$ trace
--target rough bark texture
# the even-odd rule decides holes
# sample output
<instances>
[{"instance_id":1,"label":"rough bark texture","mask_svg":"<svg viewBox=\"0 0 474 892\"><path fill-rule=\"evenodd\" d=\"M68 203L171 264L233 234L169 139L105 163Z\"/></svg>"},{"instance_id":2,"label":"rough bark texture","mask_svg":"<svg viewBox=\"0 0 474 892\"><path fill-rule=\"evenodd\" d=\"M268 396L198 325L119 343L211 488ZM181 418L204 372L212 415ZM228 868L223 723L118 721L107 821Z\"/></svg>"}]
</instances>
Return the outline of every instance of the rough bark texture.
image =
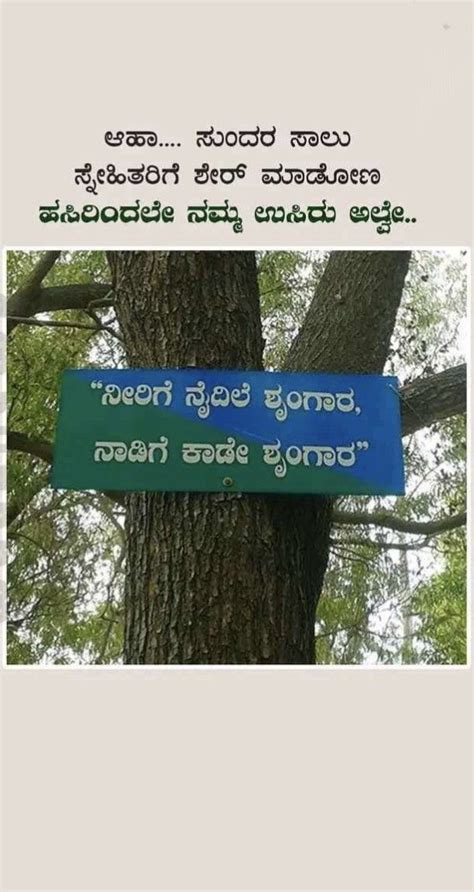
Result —
<instances>
[{"instance_id":1,"label":"rough bark texture","mask_svg":"<svg viewBox=\"0 0 474 892\"><path fill-rule=\"evenodd\" d=\"M286 369L365 373L381 373L386 360L411 252L355 251L351 252L332 252L325 271L303 324L289 352L285 365Z\"/></svg>"},{"instance_id":2,"label":"rough bark texture","mask_svg":"<svg viewBox=\"0 0 474 892\"><path fill-rule=\"evenodd\" d=\"M328 558L331 504L328 499L227 494L170 494L134 493L127 497L128 559L125 607L125 663L292 664L314 663L314 617ZM262 368L262 345L256 269L253 252L114 252L109 255L116 295L116 307L130 366L182 366ZM332 255L301 332L288 356L288 368L374 372L382 370L401 294L409 256L407 252L339 252Z\"/></svg>"},{"instance_id":3,"label":"rough bark texture","mask_svg":"<svg viewBox=\"0 0 474 892\"><path fill-rule=\"evenodd\" d=\"M401 390L402 429L403 437L423 427L452 416L466 413L467 385L466 364L462 364L428 377L424 381L421 377Z\"/></svg>"}]
</instances>

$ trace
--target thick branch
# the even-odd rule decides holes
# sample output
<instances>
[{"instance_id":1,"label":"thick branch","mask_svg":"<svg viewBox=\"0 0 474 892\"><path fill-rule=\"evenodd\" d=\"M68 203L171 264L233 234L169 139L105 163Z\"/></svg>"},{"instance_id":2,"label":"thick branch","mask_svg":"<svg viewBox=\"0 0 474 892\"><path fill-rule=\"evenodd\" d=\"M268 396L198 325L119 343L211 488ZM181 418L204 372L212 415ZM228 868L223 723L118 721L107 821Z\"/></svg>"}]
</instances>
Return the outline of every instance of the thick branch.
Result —
<instances>
[{"instance_id":1,"label":"thick branch","mask_svg":"<svg viewBox=\"0 0 474 892\"><path fill-rule=\"evenodd\" d=\"M43 312L63 310L87 309L91 304L96 307L104 307L111 306L113 302L113 293L111 285L107 283L90 283L88 284L76 284L48 287L40 290L38 309L34 312Z\"/></svg>"},{"instance_id":2,"label":"thick branch","mask_svg":"<svg viewBox=\"0 0 474 892\"><path fill-rule=\"evenodd\" d=\"M50 465L53 460L53 447L50 442L37 438L31 437L22 433L13 431L7 432L7 449L11 451L18 451L41 459ZM124 493L115 491L104 491L104 495L118 504L124 505Z\"/></svg>"},{"instance_id":3,"label":"thick branch","mask_svg":"<svg viewBox=\"0 0 474 892\"><path fill-rule=\"evenodd\" d=\"M41 256L19 290L19 292L24 292L38 289L44 279L59 257L61 252L59 251L49 251Z\"/></svg>"},{"instance_id":4,"label":"thick branch","mask_svg":"<svg viewBox=\"0 0 474 892\"><path fill-rule=\"evenodd\" d=\"M60 255L60 251L49 251L42 255L29 274L21 286L9 300L7 306L7 313L13 315L29 315L32 307L34 304L35 297L41 290L41 284L44 279ZM8 334L15 327L16 323L8 322L7 327Z\"/></svg>"},{"instance_id":5,"label":"thick branch","mask_svg":"<svg viewBox=\"0 0 474 892\"><path fill-rule=\"evenodd\" d=\"M409 252L336 252L332 253L301 328L290 348L285 363L285 369L300 371L325 371L362 373L383 371L409 259ZM466 365L461 365L425 379L419 379L401 390L402 423L404 436L435 422L466 411Z\"/></svg>"},{"instance_id":6,"label":"thick branch","mask_svg":"<svg viewBox=\"0 0 474 892\"><path fill-rule=\"evenodd\" d=\"M30 317L42 312L52 312L60 310L70 310L87 309L91 304L96 307L104 307L112 305L112 290L109 284L92 283L90 284L75 284L59 286L43 287L36 285L27 289L21 287L9 300L7 306L7 315L14 317ZM9 319L7 329L9 334L19 322Z\"/></svg>"},{"instance_id":7,"label":"thick branch","mask_svg":"<svg viewBox=\"0 0 474 892\"><path fill-rule=\"evenodd\" d=\"M403 437L419 429L454 415L466 413L466 364L462 364L427 378L420 378L400 390L401 401L402 429Z\"/></svg>"},{"instance_id":8,"label":"thick branch","mask_svg":"<svg viewBox=\"0 0 474 892\"><path fill-rule=\"evenodd\" d=\"M339 525L373 525L390 529L397 531L421 535L435 535L458 528L466 523L466 512L464 512L430 521L415 521L397 517L389 512L357 512L334 510L332 516L333 523Z\"/></svg>"},{"instance_id":9,"label":"thick branch","mask_svg":"<svg viewBox=\"0 0 474 892\"><path fill-rule=\"evenodd\" d=\"M39 438L31 437L22 433L14 431L7 431L7 449L13 451L17 451L37 457L50 464L52 463L53 457L53 449L52 444Z\"/></svg>"},{"instance_id":10,"label":"thick branch","mask_svg":"<svg viewBox=\"0 0 474 892\"><path fill-rule=\"evenodd\" d=\"M285 363L285 369L299 371L321 371L347 373L381 373L385 363L399 305L410 256L409 251L333 251L331 255L300 330L290 348Z\"/></svg>"}]
</instances>

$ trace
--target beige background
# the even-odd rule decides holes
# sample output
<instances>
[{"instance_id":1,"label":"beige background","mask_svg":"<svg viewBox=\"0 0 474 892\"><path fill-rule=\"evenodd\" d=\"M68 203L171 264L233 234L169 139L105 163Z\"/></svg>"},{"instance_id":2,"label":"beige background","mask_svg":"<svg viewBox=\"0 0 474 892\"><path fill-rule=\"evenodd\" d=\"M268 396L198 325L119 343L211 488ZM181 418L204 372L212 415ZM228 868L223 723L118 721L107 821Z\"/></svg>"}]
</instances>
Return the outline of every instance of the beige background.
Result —
<instances>
[{"instance_id":1,"label":"beige background","mask_svg":"<svg viewBox=\"0 0 474 892\"><path fill-rule=\"evenodd\" d=\"M9 890L213 889L470 890L471 728L472 669L195 669L10 669L0 672L3 701L4 843L3 889ZM380 166L385 187L364 191L364 203L390 198L411 208L420 222L386 238L353 225L331 230L331 245L416 246L470 244L470 3L226 3L217 4L103 3L4 3L7 81L3 135L3 244L13 246L105 245L142 246L209 244L217 245L330 244L318 227L276 227L264 237L249 225L238 241L223 228L174 226L151 237L146 227L45 227L36 223L36 205L60 198L85 202L85 194L71 185L74 166L113 160L101 142L104 130L145 126L181 135L183 144L197 127L277 124L279 128L350 129L354 143L342 152L350 165ZM262 187L238 194L243 209L259 203ZM352 193L340 189L338 203L352 204ZM181 196L184 204L197 194L188 186Z\"/></svg>"},{"instance_id":2,"label":"beige background","mask_svg":"<svg viewBox=\"0 0 474 892\"><path fill-rule=\"evenodd\" d=\"M468 237L471 151L468 121L458 113L470 107L470 4L380 3L171 3L81 3L31 4L18 2L6 5L7 38L4 51L9 83L5 106L5 161L4 204L9 245L166 245L321 244L362 245L463 244ZM127 203L141 197L173 202L178 220L172 224L41 224L37 206L54 204ZM115 162L118 167L158 161L161 165L179 160L183 172L179 187L103 186L97 199L74 182L74 169L89 162L95 167ZM317 165L380 168L383 180L376 186L262 186L257 168L278 166L279 161L292 167ZM266 225L253 222L253 209L260 204L318 203L324 196L338 208L336 224ZM211 126L228 129L277 126L278 143L273 149L205 149L194 146L194 131ZM229 225L190 225L185 222L185 207L203 201L236 197L246 225L242 234L233 234ZM396 224L390 235L377 235L373 224L353 224L347 218L351 204L379 204L386 199L403 206L417 224ZM129 149L108 147L103 141L106 130L157 129L162 139L181 141L181 149ZM246 178L234 187L198 186L193 183L193 167L205 160L224 166L246 161L250 168ZM349 130L353 140L348 148L289 149L290 129Z\"/></svg>"}]
</instances>

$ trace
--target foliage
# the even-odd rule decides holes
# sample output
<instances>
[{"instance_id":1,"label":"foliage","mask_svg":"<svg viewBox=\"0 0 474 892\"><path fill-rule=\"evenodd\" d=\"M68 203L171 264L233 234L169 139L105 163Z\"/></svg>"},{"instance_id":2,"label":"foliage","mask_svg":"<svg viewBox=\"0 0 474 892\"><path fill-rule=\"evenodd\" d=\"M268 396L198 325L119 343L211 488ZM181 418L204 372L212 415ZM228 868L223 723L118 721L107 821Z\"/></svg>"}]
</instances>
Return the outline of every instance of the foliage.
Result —
<instances>
[{"instance_id":1,"label":"foliage","mask_svg":"<svg viewBox=\"0 0 474 892\"><path fill-rule=\"evenodd\" d=\"M8 454L8 481L9 505L24 504L28 506L9 527L8 604L8 661L13 663L56 662L106 662L119 659L121 650L121 598L122 546L118 511L114 512L104 498L78 493L55 493L47 487L48 474L43 461L15 452ZM93 364L98 353L105 358L117 349L114 343L95 344L89 332L71 329L41 328L20 325L8 343L8 428L51 442L54 438L60 372L65 368ZM103 281L108 274L102 252L76 252L61 258L50 273L46 285ZM8 268L10 292L18 287L39 257L37 253L10 252ZM65 311L55 314L55 320L84 321L85 313Z\"/></svg>"},{"instance_id":2,"label":"foliage","mask_svg":"<svg viewBox=\"0 0 474 892\"><path fill-rule=\"evenodd\" d=\"M411 608L418 621L416 634L419 644L418 655L421 663L462 664L466 662L466 581L465 538L463 533L455 532L443 541L443 569L417 588L412 599Z\"/></svg>"}]
</instances>

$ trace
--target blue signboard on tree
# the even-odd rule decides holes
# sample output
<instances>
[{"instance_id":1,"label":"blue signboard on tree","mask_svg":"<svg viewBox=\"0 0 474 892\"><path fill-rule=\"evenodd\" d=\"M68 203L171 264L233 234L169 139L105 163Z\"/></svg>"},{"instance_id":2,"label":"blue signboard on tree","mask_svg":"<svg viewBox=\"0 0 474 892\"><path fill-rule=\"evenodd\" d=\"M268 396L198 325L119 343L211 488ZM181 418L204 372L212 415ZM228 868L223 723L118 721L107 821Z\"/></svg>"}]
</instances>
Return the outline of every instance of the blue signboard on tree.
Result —
<instances>
[{"instance_id":1,"label":"blue signboard on tree","mask_svg":"<svg viewBox=\"0 0 474 892\"><path fill-rule=\"evenodd\" d=\"M52 479L55 488L151 491L211 491L350 494L405 494L398 383L395 377L376 375L346 375L187 368L183 369L89 369L67 370L63 375Z\"/></svg>"}]
</instances>

